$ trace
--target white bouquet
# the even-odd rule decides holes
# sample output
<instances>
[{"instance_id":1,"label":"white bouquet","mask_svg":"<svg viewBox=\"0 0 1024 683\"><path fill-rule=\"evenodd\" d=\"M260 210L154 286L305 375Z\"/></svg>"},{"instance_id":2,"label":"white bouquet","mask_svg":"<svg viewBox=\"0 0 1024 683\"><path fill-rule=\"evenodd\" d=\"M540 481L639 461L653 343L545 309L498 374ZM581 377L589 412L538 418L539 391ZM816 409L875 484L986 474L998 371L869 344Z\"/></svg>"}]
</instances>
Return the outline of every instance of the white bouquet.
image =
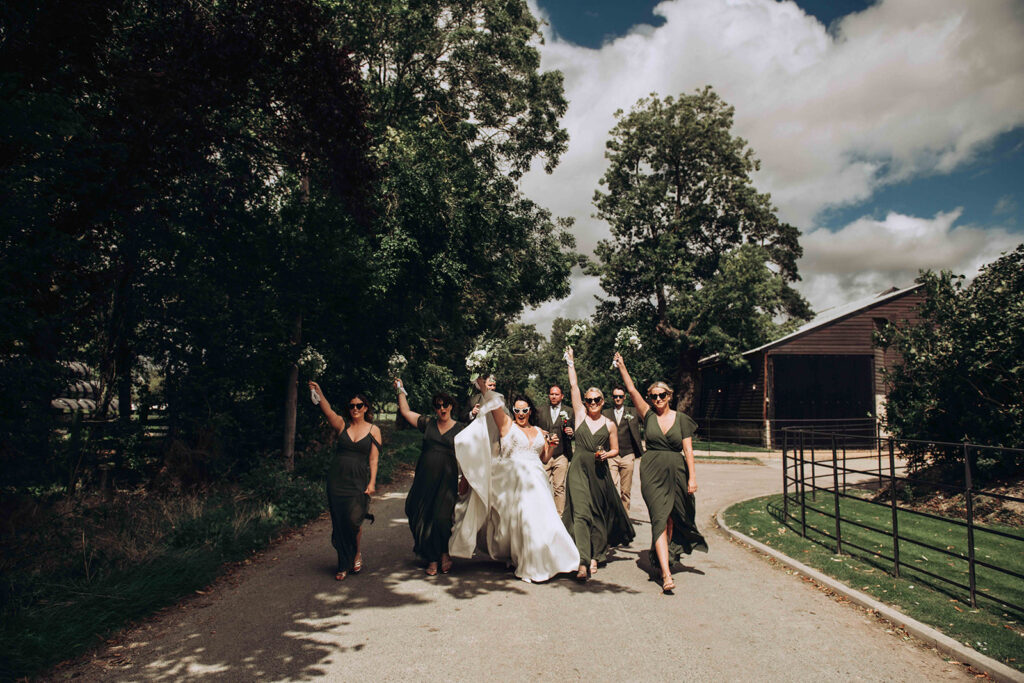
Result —
<instances>
[{"instance_id":1,"label":"white bouquet","mask_svg":"<svg viewBox=\"0 0 1024 683\"><path fill-rule=\"evenodd\" d=\"M395 353L388 359L388 368L389 376L393 378L399 378L407 366L409 361L401 354Z\"/></svg>"},{"instance_id":2,"label":"white bouquet","mask_svg":"<svg viewBox=\"0 0 1024 683\"><path fill-rule=\"evenodd\" d=\"M322 355L309 345L307 345L298 358L297 364L304 376L314 380L321 376L326 369L326 361Z\"/></svg>"},{"instance_id":3,"label":"white bouquet","mask_svg":"<svg viewBox=\"0 0 1024 683\"><path fill-rule=\"evenodd\" d=\"M478 343L466 358L466 368L471 374L471 381L475 382L479 376L490 370L493 362L496 345L492 341Z\"/></svg>"},{"instance_id":4,"label":"white bouquet","mask_svg":"<svg viewBox=\"0 0 1024 683\"><path fill-rule=\"evenodd\" d=\"M587 335L590 330L589 325L584 322L580 322L573 325L565 334L565 342L567 346L574 347L579 343L581 339Z\"/></svg>"},{"instance_id":5,"label":"white bouquet","mask_svg":"<svg viewBox=\"0 0 1024 683\"><path fill-rule=\"evenodd\" d=\"M642 347L638 332L635 326L631 325L620 329L615 338L615 350L621 353L626 349L630 349L633 351L639 351ZM612 369L617 368L617 362L613 360Z\"/></svg>"},{"instance_id":6,"label":"white bouquet","mask_svg":"<svg viewBox=\"0 0 1024 683\"><path fill-rule=\"evenodd\" d=\"M575 324L565 333L565 341L566 347L577 347L580 342L590 331L589 325L583 321ZM568 362L568 353L563 353L563 359Z\"/></svg>"}]
</instances>

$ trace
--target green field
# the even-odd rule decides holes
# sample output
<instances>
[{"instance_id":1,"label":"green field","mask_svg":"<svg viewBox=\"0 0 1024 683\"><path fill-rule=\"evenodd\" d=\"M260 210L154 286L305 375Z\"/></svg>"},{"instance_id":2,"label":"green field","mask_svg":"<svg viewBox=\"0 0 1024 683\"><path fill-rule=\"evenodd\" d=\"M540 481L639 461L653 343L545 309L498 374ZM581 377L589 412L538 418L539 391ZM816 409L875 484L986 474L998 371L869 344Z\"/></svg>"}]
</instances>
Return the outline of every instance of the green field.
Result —
<instances>
[{"instance_id":1,"label":"green field","mask_svg":"<svg viewBox=\"0 0 1024 683\"><path fill-rule=\"evenodd\" d=\"M999 606L985 596L992 596L1017 605L1024 605L1024 581L980 566L976 571L977 608L971 608L968 591L923 574L920 569L965 585L969 582L966 555L966 529L950 521L931 519L900 510L897 518L901 539L900 547L901 577L892 576L893 563L881 556L893 556L893 543L891 537L847 523L841 525L844 555L835 555L835 541L822 535L823 531L835 536L835 521L824 513L833 513L834 497L819 493L816 502L807 497L808 540L800 536L800 507L790 502L789 513L797 519L787 527L779 521L783 498L778 494L736 504L724 512L725 522L733 528L890 605L989 656L1024 671L1024 616L1021 609L1013 610ZM975 535L976 560L1024 572L1024 540L1011 540L988 533L982 529L1002 531L1024 538L1020 528L989 526L977 528ZM888 531L892 524L891 509L865 501L840 498L841 518ZM959 555L954 557L917 545L910 540L923 542Z\"/></svg>"},{"instance_id":2,"label":"green field","mask_svg":"<svg viewBox=\"0 0 1024 683\"><path fill-rule=\"evenodd\" d=\"M693 441L693 448L696 454L700 454L700 452L716 451L723 452L739 452L762 453L770 453L772 449L768 449L758 446L716 441Z\"/></svg>"}]
</instances>

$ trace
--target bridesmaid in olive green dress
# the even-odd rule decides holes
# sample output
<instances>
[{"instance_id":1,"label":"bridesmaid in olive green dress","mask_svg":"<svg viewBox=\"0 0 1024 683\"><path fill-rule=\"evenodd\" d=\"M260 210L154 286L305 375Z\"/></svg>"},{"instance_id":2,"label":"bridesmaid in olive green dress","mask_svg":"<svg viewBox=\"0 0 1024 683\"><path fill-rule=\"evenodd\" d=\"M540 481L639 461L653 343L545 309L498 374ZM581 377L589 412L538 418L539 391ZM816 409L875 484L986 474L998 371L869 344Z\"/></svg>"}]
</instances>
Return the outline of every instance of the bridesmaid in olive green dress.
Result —
<instances>
[{"instance_id":1,"label":"bridesmaid in olive green dress","mask_svg":"<svg viewBox=\"0 0 1024 683\"><path fill-rule=\"evenodd\" d=\"M673 390L664 382L654 382L648 389L647 396L652 403L647 403L636 388L627 370L622 356L617 352L614 357L625 386L645 427L646 450L641 461L640 470L642 495L649 511L652 528L652 556L656 558L661 571L663 592L670 593L675 587L670 568L672 562L677 562L683 553L689 554L696 550L707 552L707 543L696 527L694 494L697 490L692 443L692 437L696 429L696 423L684 413L669 408Z\"/></svg>"},{"instance_id":2,"label":"bridesmaid in olive green dress","mask_svg":"<svg viewBox=\"0 0 1024 683\"><path fill-rule=\"evenodd\" d=\"M454 443L455 437L466 425L453 419L454 401L448 394L440 393L431 398L436 417L427 417L411 410L401 378L394 381L398 394L398 405L401 416L424 433L420 457L417 463L413 483L406 499L405 509L414 541L414 552L427 563L425 574L436 577L439 566L442 573L448 573L453 565L448 549L457 497L458 473Z\"/></svg>"},{"instance_id":3,"label":"bridesmaid in olive green dress","mask_svg":"<svg viewBox=\"0 0 1024 683\"><path fill-rule=\"evenodd\" d=\"M571 398L575 416L573 456L566 477L566 501L562 519L576 543L580 556L580 564L576 579L584 581L597 571L598 563L605 563L610 546L625 545L632 541L635 533L610 474L607 460L618 453L618 431L613 422L602 414L604 400L601 391L595 387L588 388L585 398L581 396L574 364L573 350L569 347L566 351Z\"/></svg>"},{"instance_id":4,"label":"bridesmaid in olive green dress","mask_svg":"<svg viewBox=\"0 0 1024 683\"><path fill-rule=\"evenodd\" d=\"M336 581L344 580L349 572L356 574L362 570L362 558L360 550L362 520L374 518L369 513L370 496L375 492L375 482L381 446L380 428L372 424L372 414L369 399L361 393L354 394L347 404L348 422L332 410L318 383L309 382L309 387L318 398L319 405L332 428L339 432L335 445L335 456L331 463L327 478L328 503L332 522L332 544L337 553Z\"/></svg>"}]
</instances>

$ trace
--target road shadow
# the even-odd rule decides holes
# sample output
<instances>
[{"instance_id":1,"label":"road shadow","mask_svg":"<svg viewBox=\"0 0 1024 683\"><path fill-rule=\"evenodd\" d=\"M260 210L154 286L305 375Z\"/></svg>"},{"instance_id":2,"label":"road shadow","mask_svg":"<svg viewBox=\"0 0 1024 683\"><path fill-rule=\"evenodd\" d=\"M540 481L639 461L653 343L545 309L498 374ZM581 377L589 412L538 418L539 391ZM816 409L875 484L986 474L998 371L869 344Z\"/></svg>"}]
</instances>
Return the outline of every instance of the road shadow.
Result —
<instances>
[{"instance_id":1,"label":"road shadow","mask_svg":"<svg viewBox=\"0 0 1024 683\"><path fill-rule=\"evenodd\" d=\"M648 548L639 552L636 561L637 567L646 573L651 581L661 583L661 575L660 570L652 561L651 552ZM701 576L705 576L705 572L681 562L674 562L670 564L670 570L672 574L683 573L695 574Z\"/></svg>"},{"instance_id":2,"label":"road shadow","mask_svg":"<svg viewBox=\"0 0 1024 683\"><path fill-rule=\"evenodd\" d=\"M182 602L140 627L124 633L119 642L77 662L67 664L51 672L52 679L72 677L82 680L136 680L159 681L201 678L213 681L245 681L259 679L311 680L329 675L340 656L361 651L370 644L369 617L361 613L427 605L436 602L438 586L455 599L465 600L491 593L525 594L529 586L518 580L503 563L483 560L457 560L450 573L426 578L422 564L414 559L407 525L397 521L404 518L404 495L374 501L377 523L363 525L363 571L335 582L334 552L330 545L330 521L322 519L266 553L263 558L224 577L212 589Z\"/></svg>"}]
</instances>

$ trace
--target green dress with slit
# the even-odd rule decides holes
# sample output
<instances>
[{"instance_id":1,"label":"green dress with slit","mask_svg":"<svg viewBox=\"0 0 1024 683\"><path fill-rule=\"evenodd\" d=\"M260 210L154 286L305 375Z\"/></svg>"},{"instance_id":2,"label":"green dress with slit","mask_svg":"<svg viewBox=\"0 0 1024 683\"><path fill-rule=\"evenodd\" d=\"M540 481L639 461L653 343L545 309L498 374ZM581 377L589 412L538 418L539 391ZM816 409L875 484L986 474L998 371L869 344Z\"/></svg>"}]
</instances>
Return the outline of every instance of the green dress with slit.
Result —
<instances>
[{"instance_id":1,"label":"green dress with slit","mask_svg":"<svg viewBox=\"0 0 1024 683\"><path fill-rule=\"evenodd\" d=\"M607 425L603 425L593 434L585 418L579 428L575 430L573 454L566 477L566 501L562 519L580 551L580 565L588 566L593 558L601 563L606 561L609 547L629 544L635 536L635 532L612 480L607 461L597 461L595 455L598 448L608 448L609 436Z\"/></svg>"},{"instance_id":2,"label":"green dress with slit","mask_svg":"<svg viewBox=\"0 0 1024 683\"><path fill-rule=\"evenodd\" d=\"M673 532L669 542L669 562L677 562L682 554L689 554L696 550L707 552L707 543L695 525L695 499L693 494L688 493L688 469L682 452L684 439L692 437L696 430L697 425L690 417L676 410L676 419L667 432L663 434L654 410L648 410L644 420L647 448L640 463L641 491L650 516L652 530L651 563L656 569L657 563L654 542L665 530L670 516L673 521Z\"/></svg>"},{"instance_id":3,"label":"green dress with slit","mask_svg":"<svg viewBox=\"0 0 1024 683\"><path fill-rule=\"evenodd\" d=\"M466 425L456 421L443 435L438 428L436 419L421 415L416 426L423 434L421 453L417 462L414 479L405 503L405 510L414 542L414 553L427 562L439 562L443 553L447 553L452 530L454 510L457 498L458 466L456 462L454 441L456 436Z\"/></svg>"}]
</instances>

